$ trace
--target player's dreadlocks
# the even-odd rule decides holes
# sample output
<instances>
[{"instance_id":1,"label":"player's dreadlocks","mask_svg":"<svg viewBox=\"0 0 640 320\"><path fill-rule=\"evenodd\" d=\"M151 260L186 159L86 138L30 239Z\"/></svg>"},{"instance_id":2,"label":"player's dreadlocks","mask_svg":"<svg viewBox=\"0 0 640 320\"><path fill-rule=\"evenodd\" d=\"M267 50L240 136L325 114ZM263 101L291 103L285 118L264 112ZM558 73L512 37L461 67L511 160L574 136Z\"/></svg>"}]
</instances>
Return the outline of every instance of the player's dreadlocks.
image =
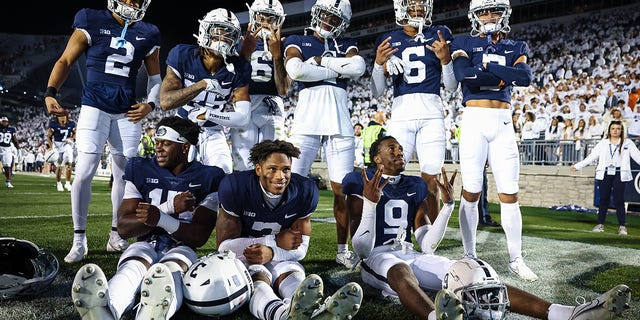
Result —
<instances>
[{"instance_id":1,"label":"player's dreadlocks","mask_svg":"<svg viewBox=\"0 0 640 320\"><path fill-rule=\"evenodd\" d=\"M177 116L170 116L162 119L157 123L156 127L165 126L169 127L173 129L186 139L192 145L197 145L198 141L198 137L201 130L199 126L195 123L187 119L181 118Z\"/></svg>"},{"instance_id":2,"label":"player's dreadlocks","mask_svg":"<svg viewBox=\"0 0 640 320\"><path fill-rule=\"evenodd\" d=\"M300 154L300 150L292 144L288 142L281 140L266 140L257 144L251 149L250 154L249 160L255 165L256 165L264 161L273 153L281 153L286 155L290 160L293 156L297 158Z\"/></svg>"}]
</instances>

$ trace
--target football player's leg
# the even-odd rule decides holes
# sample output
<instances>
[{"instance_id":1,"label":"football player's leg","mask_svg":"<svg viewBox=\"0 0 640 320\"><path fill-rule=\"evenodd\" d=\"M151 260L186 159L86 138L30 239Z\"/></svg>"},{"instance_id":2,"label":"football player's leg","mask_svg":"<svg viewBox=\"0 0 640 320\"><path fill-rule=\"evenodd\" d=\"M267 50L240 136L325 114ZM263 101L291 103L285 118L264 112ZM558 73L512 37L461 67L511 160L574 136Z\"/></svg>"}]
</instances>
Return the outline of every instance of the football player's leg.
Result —
<instances>
[{"instance_id":1,"label":"football player's leg","mask_svg":"<svg viewBox=\"0 0 640 320\"><path fill-rule=\"evenodd\" d=\"M444 122L442 119L430 119L428 120L421 120L420 127L416 135L416 151L420 165L421 175L427 184L429 192L427 196L428 210L428 216L431 222L434 222L437 217L440 210L440 203L439 190L436 180L441 171L441 169L444 164L446 145Z\"/></svg>"},{"instance_id":2,"label":"football player's leg","mask_svg":"<svg viewBox=\"0 0 640 320\"><path fill-rule=\"evenodd\" d=\"M206 135L201 133L200 138L205 137L207 138L199 141L200 146L199 150L202 163L206 165L215 166L219 167L227 174L232 172L233 163L231 155L231 151L228 143L223 131L219 130L209 130L205 129Z\"/></svg>"},{"instance_id":3,"label":"football player's leg","mask_svg":"<svg viewBox=\"0 0 640 320\"><path fill-rule=\"evenodd\" d=\"M323 142L323 149L325 152L327 160L328 172L332 190L334 195L333 210L336 221L336 226L338 249L338 254L343 257L337 256L337 260L341 258L338 262L344 265L348 268L353 268L358 264L359 260L355 254L349 251L348 247L349 231L349 217L346 205L346 197L342 192L341 183L345 175L353 171L353 163L355 160L355 143L353 137L348 137L336 135L328 138Z\"/></svg>"},{"instance_id":4,"label":"football player's leg","mask_svg":"<svg viewBox=\"0 0 640 320\"><path fill-rule=\"evenodd\" d=\"M626 310L629 309L629 304L631 296L631 291L628 286L622 284L616 286L595 299L576 306L568 306L556 304L551 304L548 309L548 315L547 319L552 320L578 320L601 319L613 319L617 317ZM509 293L511 300L511 293Z\"/></svg>"},{"instance_id":5,"label":"football player's leg","mask_svg":"<svg viewBox=\"0 0 640 320\"><path fill-rule=\"evenodd\" d=\"M249 160L250 150L258 141L258 129L253 122L250 121L244 128L232 128L230 134L232 148L233 166L233 171L243 171L253 168Z\"/></svg>"},{"instance_id":6,"label":"football player's leg","mask_svg":"<svg viewBox=\"0 0 640 320\"><path fill-rule=\"evenodd\" d=\"M386 278L389 285L396 293L402 305L409 311L420 319L427 319L429 314L434 308L433 302L420 287L420 283L410 264L414 261L410 260L404 261L405 260L395 257L390 259L385 259L381 264L382 268L387 268Z\"/></svg>"},{"instance_id":7,"label":"football player's leg","mask_svg":"<svg viewBox=\"0 0 640 320\"><path fill-rule=\"evenodd\" d=\"M162 293L162 298L153 298L157 301L164 301L165 299L169 299L168 295L171 294L171 300L167 312L167 319L174 315L176 311L180 309L183 299L183 276L188 269L198 258L194 250L187 246L183 245L170 249L160 262L165 265L171 273L172 281L174 285L171 291L167 290L165 285L164 291L159 292L155 291L153 295Z\"/></svg>"},{"instance_id":8,"label":"football player's leg","mask_svg":"<svg viewBox=\"0 0 640 320\"><path fill-rule=\"evenodd\" d=\"M318 155L318 151L321 145L321 136L313 135L303 135L297 134L293 136L291 141L301 152L298 158L292 158L291 171L306 177L309 173L311 167Z\"/></svg>"},{"instance_id":9,"label":"football player's leg","mask_svg":"<svg viewBox=\"0 0 640 320\"><path fill-rule=\"evenodd\" d=\"M114 311L118 318L127 311L131 309L135 301L137 292L145 274L149 268L157 258L157 254L154 249L154 246L147 242L141 241L133 243L124 251L119 260L118 266L115 274L109 281L111 304Z\"/></svg>"},{"instance_id":10,"label":"football player's leg","mask_svg":"<svg viewBox=\"0 0 640 320\"><path fill-rule=\"evenodd\" d=\"M76 133L76 140L78 152L75 180L71 192L71 199L72 217L74 228L74 237L72 249L65 258L66 262L71 263L81 261L83 257L87 255L87 245L85 232L89 205L91 200L91 183L100 161L104 145L107 139L109 132L109 123L110 119L109 115L93 107L83 106L80 113Z\"/></svg>"},{"instance_id":11,"label":"football player's leg","mask_svg":"<svg viewBox=\"0 0 640 320\"><path fill-rule=\"evenodd\" d=\"M478 214L478 201L480 193L482 189L483 177L483 173L487 158L488 143L486 138L482 133L487 121L485 111L480 108L469 108L469 110L465 110L462 121L462 129L460 135L460 166L463 190L459 208L459 214L460 228L464 250L464 254L470 256L476 257L476 232L479 221Z\"/></svg>"}]
</instances>

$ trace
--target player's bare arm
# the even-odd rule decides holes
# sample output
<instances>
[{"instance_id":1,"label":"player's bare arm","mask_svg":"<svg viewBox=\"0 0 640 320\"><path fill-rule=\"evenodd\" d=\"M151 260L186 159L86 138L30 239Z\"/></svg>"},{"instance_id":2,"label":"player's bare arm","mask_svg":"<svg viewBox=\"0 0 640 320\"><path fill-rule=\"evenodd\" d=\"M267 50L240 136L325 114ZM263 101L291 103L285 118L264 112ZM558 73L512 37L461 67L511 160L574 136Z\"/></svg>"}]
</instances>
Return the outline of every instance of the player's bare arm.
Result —
<instances>
[{"instance_id":1,"label":"player's bare arm","mask_svg":"<svg viewBox=\"0 0 640 320\"><path fill-rule=\"evenodd\" d=\"M229 215L221 206L218 210L218 215L216 223L218 227L216 230L216 239L217 247L220 247L220 244L225 240L238 238L241 234L242 226L239 218Z\"/></svg>"},{"instance_id":2,"label":"player's bare arm","mask_svg":"<svg viewBox=\"0 0 640 320\"><path fill-rule=\"evenodd\" d=\"M207 84L204 80L199 81L183 89L181 79L175 73L172 68L167 67L166 74L162 82L160 93L160 105L163 110L171 110L182 106L186 104L198 95L202 91L206 90Z\"/></svg>"},{"instance_id":3,"label":"player's bare arm","mask_svg":"<svg viewBox=\"0 0 640 320\"><path fill-rule=\"evenodd\" d=\"M87 37L81 30L75 30L72 34L63 53L56 62L53 68L48 81L47 88L51 87L55 89L52 96L45 96L45 104L49 113L58 116L69 114L69 110L65 109L60 105L55 97L55 93L60 89L67 78L72 66L85 51L89 46Z\"/></svg>"}]
</instances>

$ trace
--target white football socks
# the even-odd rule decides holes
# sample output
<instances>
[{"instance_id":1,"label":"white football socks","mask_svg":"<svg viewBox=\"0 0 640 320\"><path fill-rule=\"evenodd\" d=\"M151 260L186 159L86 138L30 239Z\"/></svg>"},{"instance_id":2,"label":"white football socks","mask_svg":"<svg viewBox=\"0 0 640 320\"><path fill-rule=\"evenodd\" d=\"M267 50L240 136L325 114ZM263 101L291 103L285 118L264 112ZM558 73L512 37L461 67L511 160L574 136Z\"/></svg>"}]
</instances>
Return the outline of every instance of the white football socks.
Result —
<instances>
[{"instance_id":1,"label":"white football socks","mask_svg":"<svg viewBox=\"0 0 640 320\"><path fill-rule=\"evenodd\" d=\"M501 217L501 223L506 237L510 261L512 261L521 256L522 244L522 219L519 204L520 203L517 202L513 203L500 203Z\"/></svg>"},{"instance_id":2,"label":"white football socks","mask_svg":"<svg viewBox=\"0 0 640 320\"><path fill-rule=\"evenodd\" d=\"M147 270L145 266L142 262L135 260L128 260L119 266L115 275L108 281L109 289L109 296L112 308L115 312L116 319L120 319L123 314L132 307L138 290L132 290L132 286L136 286L138 289Z\"/></svg>"},{"instance_id":3,"label":"white football socks","mask_svg":"<svg viewBox=\"0 0 640 320\"><path fill-rule=\"evenodd\" d=\"M463 246L465 255L469 255L476 256L476 237L479 220L478 213L478 201L473 202L469 202L463 197L461 196L459 212L459 220Z\"/></svg>"}]
</instances>

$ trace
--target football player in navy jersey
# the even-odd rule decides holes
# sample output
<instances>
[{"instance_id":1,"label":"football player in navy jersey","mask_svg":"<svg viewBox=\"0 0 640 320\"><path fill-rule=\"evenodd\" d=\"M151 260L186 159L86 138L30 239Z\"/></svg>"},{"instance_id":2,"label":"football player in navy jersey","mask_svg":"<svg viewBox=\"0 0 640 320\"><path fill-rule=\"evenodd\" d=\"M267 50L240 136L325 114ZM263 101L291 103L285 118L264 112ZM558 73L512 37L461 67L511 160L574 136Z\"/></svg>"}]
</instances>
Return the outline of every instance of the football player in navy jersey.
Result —
<instances>
[{"instance_id":1,"label":"football player in navy jersey","mask_svg":"<svg viewBox=\"0 0 640 320\"><path fill-rule=\"evenodd\" d=\"M2 164L4 171L5 179L5 183L7 188L14 188L11 182L13 174L12 170L13 162L13 153L11 147L12 142L17 150L19 147L18 141L16 135L16 128L9 125L8 117L4 116L0 118L0 161Z\"/></svg>"},{"instance_id":2,"label":"football player in navy jersey","mask_svg":"<svg viewBox=\"0 0 640 320\"><path fill-rule=\"evenodd\" d=\"M167 57L167 70L162 84L160 96L162 110L178 108L177 115L198 123L203 129L199 143L198 150L200 161L206 165L216 165L229 174L232 170L232 157L223 128L228 127L245 127L249 121L251 105L249 95L249 82L251 78L251 64L239 56L236 50L241 34L240 24L234 13L222 8L218 8L207 13L199 23L199 31L196 37L198 45L179 44L172 48ZM232 102L234 112L224 112L225 105Z\"/></svg>"},{"instance_id":3,"label":"football player in navy jersey","mask_svg":"<svg viewBox=\"0 0 640 320\"><path fill-rule=\"evenodd\" d=\"M440 94L442 81L447 90L456 90L458 85L453 73L449 48L449 43L453 38L450 30L445 26L432 24L433 0L393 0L396 22L402 29L389 32L379 37L376 43L376 56L372 74L371 89L374 96L383 95L387 86L386 77L391 77L393 90L392 115L387 125L387 133L395 137L405 149L405 161L409 161L415 151L419 160L421 175L429 187L429 218L434 221L439 211L439 200L436 179L444 162L446 138L444 122L444 107Z\"/></svg>"},{"instance_id":4,"label":"football player in navy jersey","mask_svg":"<svg viewBox=\"0 0 640 320\"><path fill-rule=\"evenodd\" d=\"M250 149L257 143L264 140L284 139L284 104L281 96L286 95L291 81L287 76L284 66L281 30L285 15L282 5L278 0L255 0L249 8L249 25L248 30L256 43L256 49L251 53L250 60L252 69L249 90L251 101L251 120L244 128L231 128L230 136L232 148L234 170L241 171L251 168L249 157ZM246 40L243 43L243 48Z\"/></svg>"},{"instance_id":5,"label":"football player in navy jersey","mask_svg":"<svg viewBox=\"0 0 640 320\"><path fill-rule=\"evenodd\" d=\"M512 122L511 101L513 86L529 86L532 80L532 73L527 61L529 49L525 42L512 40L505 38L510 31L509 18L512 9L508 0L472 0L468 15L473 27L470 35L457 37L451 44L455 76L462 86L464 112L461 125L460 146L460 165L463 187L459 217L465 255L476 257L476 232L479 221L477 205L482 188L484 166L487 161L494 174L501 210L501 221L506 237L509 256L509 268L521 278L528 281L534 281L539 278L525 263L522 256L522 218L518 202L519 160L519 153Z\"/></svg>"},{"instance_id":6,"label":"football player in navy jersey","mask_svg":"<svg viewBox=\"0 0 640 320\"><path fill-rule=\"evenodd\" d=\"M107 282L104 274L96 264L85 265L77 272L72 288L72 301L83 319L118 319L133 306L138 290L141 294L136 319L169 319L182 304L182 275L197 258L195 250L207 242L215 226L218 203L217 193L219 184L225 174L219 167L206 166L198 162L188 162L189 147L197 144L200 128L189 120L172 116L160 120L157 125L155 147L156 155L152 158L135 157L128 162L125 173L126 188L123 201L119 210L118 229L123 238L137 238L120 257L115 275Z\"/></svg>"},{"instance_id":7,"label":"football player in navy jersey","mask_svg":"<svg viewBox=\"0 0 640 320\"><path fill-rule=\"evenodd\" d=\"M300 90L294 116L291 141L301 150L300 158L293 160L292 171L306 177L321 147L326 158L331 186L334 196L333 210L336 221L338 249L337 262L351 268L357 264L357 256L348 250L349 222L345 204L345 198L341 191L341 183L344 176L352 171L355 158L355 144L346 88L349 79L358 79L365 71L365 60L359 55L356 40L339 37L349 25L352 12L350 2L346 0L317 0L311 11L311 35L295 35L287 37L285 41L285 67L290 78L298 82Z\"/></svg>"},{"instance_id":8,"label":"football player in navy jersey","mask_svg":"<svg viewBox=\"0 0 640 320\"><path fill-rule=\"evenodd\" d=\"M216 238L219 251L229 250L246 263L250 271L260 275L255 277L255 291L250 301L250 310L253 315L261 319L280 319L280 315L290 315L290 310L310 316L323 296L321 278L309 279L312 291L302 294L307 296L300 310L289 309L281 300L291 299L299 286L305 279L305 270L299 261L306 257L311 231L310 218L318 203L319 191L313 180L292 172L292 158L300 156L300 150L290 143L282 140L266 140L257 144L251 149L250 160L256 169L233 173L224 178L219 189L220 207L217 224ZM327 311L333 314L342 315L341 320L348 314L354 315L357 311L362 298L362 289L354 282L340 289L339 293L348 290L350 294L338 294L331 297L328 306L333 306ZM320 308L316 313L322 313L325 309Z\"/></svg>"},{"instance_id":9,"label":"football player in navy jersey","mask_svg":"<svg viewBox=\"0 0 640 320\"><path fill-rule=\"evenodd\" d=\"M444 203L433 225L427 215L427 185L421 178L402 174L405 169L404 149L393 136L385 136L372 144L370 155L375 166L362 171L349 173L343 181L343 191L347 196L347 204L350 211L353 248L364 260L361 265L362 281L381 291L383 295L398 297L402 305L419 319L446 319L450 320L475 319L502 319L509 304L512 312L522 314L541 319L562 320L578 320L611 318L623 312L630 299L630 289L624 285L619 285L592 301L576 306L553 304L518 288L502 283L491 266L480 270L474 270L469 274L458 274L450 279L445 279L456 261L434 253L443 237L451 214L454 208L453 187L457 171L448 180L445 170L441 168L441 180L436 180ZM440 290L437 295L434 303L423 290ZM455 282L464 287L459 291L444 285ZM414 250L411 234L414 234L421 251ZM506 300L501 298L498 288L503 291ZM472 259L478 263L487 264L482 260ZM468 283L475 280L480 277L479 283ZM469 257L459 261L466 264Z\"/></svg>"},{"instance_id":10,"label":"football player in navy jersey","mask_svg":"<svg viewBox=\"0 0 640 320\"><path fill-rule=\"evenodd\" d=\"M62 115L60 116L56 116L56 120L51 120L48 127L49 127L47 134L47 142L49 146L54 152L58 154L56 169L57 191L63 192L65 188L70 192L72 187L70 180L71 180L71 169L74 159L74 151L76 128L76 124L74 121L70 121L68 115ZM63 170L65 174L65 183L64 188L61 182L61 178Z\"/></svg>"},{"instance_id":11,"label":"football player in navy jersey","mask_svg":"<svg viewBox=\"0 0 640 320\"><path fill-rule=\"evenodd\" d=\"M107 251L123 251L129 245L117 234L117 211L121 203L124 190L123 174L127 159L136 156L138 144L142 130L140 121L158 104L158 97L161 80L159 60L160 32L155 25L142 21L151 0L108 0L108 10L82 9L76 13L73 24L74 30L61 57L56 61L49 78L45 98L45 102L48 112L57 116L68 114L68 110L62 108L56 99L56 94L66 80L73 65L82 55L86 56L87 82L83 89L82 106L76 129L76 145L78 153L74 181L71 193L71 204L74 229L73 246L64 260L68 263L80 262L88 252L85 232L91 195L91 183L99 164L105 143L109 144L112 157L113 186L111 190L112 208L112 228L107 245ZM147 91L147 102L137 102L135 92L136 78L143 62L148 76Z\"/></svg>"}]
</instances>

